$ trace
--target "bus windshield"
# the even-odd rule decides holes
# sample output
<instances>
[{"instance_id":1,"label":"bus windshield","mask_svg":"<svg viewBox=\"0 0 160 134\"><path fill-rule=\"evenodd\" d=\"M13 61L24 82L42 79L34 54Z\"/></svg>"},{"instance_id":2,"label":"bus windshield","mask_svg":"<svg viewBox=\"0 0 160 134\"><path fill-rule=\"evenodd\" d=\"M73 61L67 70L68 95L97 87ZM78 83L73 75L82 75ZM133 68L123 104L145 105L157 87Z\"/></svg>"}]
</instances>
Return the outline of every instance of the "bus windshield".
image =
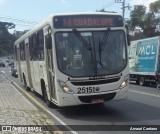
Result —
<instances>
[{"instance_id":1,"label":"bus windshield","mask_svg":"<svg viewBox=\"0 0 160 134\"><path fill-rule=\"evenodd\" d=\"M74 77L92 77L109 75L116 74L120 72L126 67L127 63L127 51L126 46L127 48L126 42L125 35L124 31L120 30L111 30L107 31L89 31L81 32L77 33L81 36L77 36L74 31L68 32L57 32L55 36L57 59L58 67L61 72L69 76Z\"/></svg>"}]
</instances>

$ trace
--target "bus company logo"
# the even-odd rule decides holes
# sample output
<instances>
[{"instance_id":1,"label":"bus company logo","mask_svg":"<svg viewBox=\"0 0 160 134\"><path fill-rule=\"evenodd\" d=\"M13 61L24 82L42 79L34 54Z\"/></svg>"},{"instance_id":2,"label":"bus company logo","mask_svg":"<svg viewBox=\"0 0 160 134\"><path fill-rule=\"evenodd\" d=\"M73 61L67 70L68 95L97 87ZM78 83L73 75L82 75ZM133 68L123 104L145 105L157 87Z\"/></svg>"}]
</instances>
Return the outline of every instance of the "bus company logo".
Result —
<instances>
[{"instance_id":1,"label":"bus company logo","mask_svg":"<svg viewBox=\"0 0 160 134\"><path fill-rule=\"evenodd\" d=\"M2 126L2 132L6 132L7 131L11 132L12 130L11 126Z\"/></svg>"}]
</instances>

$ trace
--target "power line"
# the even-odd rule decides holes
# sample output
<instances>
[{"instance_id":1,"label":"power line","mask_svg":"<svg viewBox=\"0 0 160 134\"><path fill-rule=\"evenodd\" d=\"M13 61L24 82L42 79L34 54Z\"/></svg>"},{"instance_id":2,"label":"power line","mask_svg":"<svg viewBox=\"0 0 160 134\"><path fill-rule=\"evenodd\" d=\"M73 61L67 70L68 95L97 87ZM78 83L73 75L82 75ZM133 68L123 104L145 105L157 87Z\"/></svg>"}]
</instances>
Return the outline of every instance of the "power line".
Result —
<instances>
[{"instance_id":1,"label":"power line","mask_svg":"<svg viewBox=\"0 0 160 134\"><path fill-rule=\"evenodd\" d=\"M104 6L100 9L97 11L104 11L104 9L109 7L115 4L115 1L114 4L111 0L111 2Z\"/></svg>"},{"instance_id":2,"label":"power line","mask_svg":"<svg viewBox=\"0 0 160 134\"><path fill-rule=\"evenodd\" d=\"M22 26L29 27L33 27L35 25L29 25L25 24L15 23L16 26Z\"/></svg>"},{"instance_id":3,"label":"power line","mask_svg":"<svg viewBox=\"0 0 160 134\"><path fill-rule=\"evenodd\" d=\"M104 8L107 8L115 4L115 1L114 3L104 6Z\"/></svg>"},{"instance_id":4,"label":"power line","mask_svg":"<svg viewBox=\"0 0 160 134\"><path fill-rule=\"evenodd\" d=\"M0 15L0 21L3 21L7 22L5 21L9 22L14 23L16 27L10 30L10 31L14 32L12 31L18 28L19 29L30 29L39 22L33 21L29 21L27 20L14 17L6 16L2 15L4 16Z\"/></svg>"},{"instance_id":5,"label":"power line","mask_svg":"<svg viewBox=\"0 0 160 134\"><path fill-rule=\"evenodd\" d=\"M3 17L16 20L23 21L29 22L27 21L34 23L38 23L35 21L30 21L25 19L13 17L4 15L1 15L1 17Z\"/></svg>"},{"instance_id":6,"label":"power line","mask_svg":"<svg viewBox=\"0 0 160 134\"><path fill-rule=\"evenodd\" d=\"M23 23L31 25L34 25L38 23L39 22L33 21L29 21L24 19L14 18L16 17L4 16L0 16L1 19L14 22Z\"/></svg>"}]
</instances>

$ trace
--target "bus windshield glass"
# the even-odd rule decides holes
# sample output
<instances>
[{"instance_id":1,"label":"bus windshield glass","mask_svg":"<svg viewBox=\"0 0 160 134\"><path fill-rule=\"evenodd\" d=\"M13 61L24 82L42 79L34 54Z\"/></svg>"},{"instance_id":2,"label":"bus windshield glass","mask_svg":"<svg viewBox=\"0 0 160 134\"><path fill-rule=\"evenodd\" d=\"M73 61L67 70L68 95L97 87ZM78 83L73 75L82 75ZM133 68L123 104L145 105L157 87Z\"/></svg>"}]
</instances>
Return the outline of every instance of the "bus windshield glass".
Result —
<instances>
[{"instance_id":1,"label":"bus windshield glass","mask_svg":"<svg viewBox=\"0 0 160 134\"><path fill-rule=\"evenodd\" d=\"M127 48L126 42L125 35L124 31L120 30L115 30L117 31L108 30L110 31L94 31L78 32L78 34L77 35L74 31L72 32L57 32L55 36L56 44L57 61L59 70L63 73L69 76L74 77L92 77L109 75L116 74L120 72L126 67L127 63L127 52L126 46Z\"/></svg>"}]
</instances>

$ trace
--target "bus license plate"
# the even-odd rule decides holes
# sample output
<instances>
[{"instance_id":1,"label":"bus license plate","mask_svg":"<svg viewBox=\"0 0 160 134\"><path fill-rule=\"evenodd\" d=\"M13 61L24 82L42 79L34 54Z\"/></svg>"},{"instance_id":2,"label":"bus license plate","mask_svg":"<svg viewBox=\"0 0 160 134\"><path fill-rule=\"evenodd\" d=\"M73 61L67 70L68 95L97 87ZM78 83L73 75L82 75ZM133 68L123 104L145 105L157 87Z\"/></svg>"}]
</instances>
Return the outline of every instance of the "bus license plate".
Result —
<instances>
[{"instance_id":1,"label":"bus license plate","mask_svg":"<svg viewBox=\"0 0 160 134\"><path fill-rule=\"evenodd\" d=\"M78 94L84 94L95 93L100 92L100 88L98 87L78 87Z\"/></svg>"},{"instance_id":2,"label":"bus license plate","mask_svg":"<svg viewBox=\"0 0 160 134\"><path fill-rule=\"evenodd\" d=\"M104 101L104 99L94 99L90 102L93 104L103 103Z\"/></svg>"}]
</instances>

